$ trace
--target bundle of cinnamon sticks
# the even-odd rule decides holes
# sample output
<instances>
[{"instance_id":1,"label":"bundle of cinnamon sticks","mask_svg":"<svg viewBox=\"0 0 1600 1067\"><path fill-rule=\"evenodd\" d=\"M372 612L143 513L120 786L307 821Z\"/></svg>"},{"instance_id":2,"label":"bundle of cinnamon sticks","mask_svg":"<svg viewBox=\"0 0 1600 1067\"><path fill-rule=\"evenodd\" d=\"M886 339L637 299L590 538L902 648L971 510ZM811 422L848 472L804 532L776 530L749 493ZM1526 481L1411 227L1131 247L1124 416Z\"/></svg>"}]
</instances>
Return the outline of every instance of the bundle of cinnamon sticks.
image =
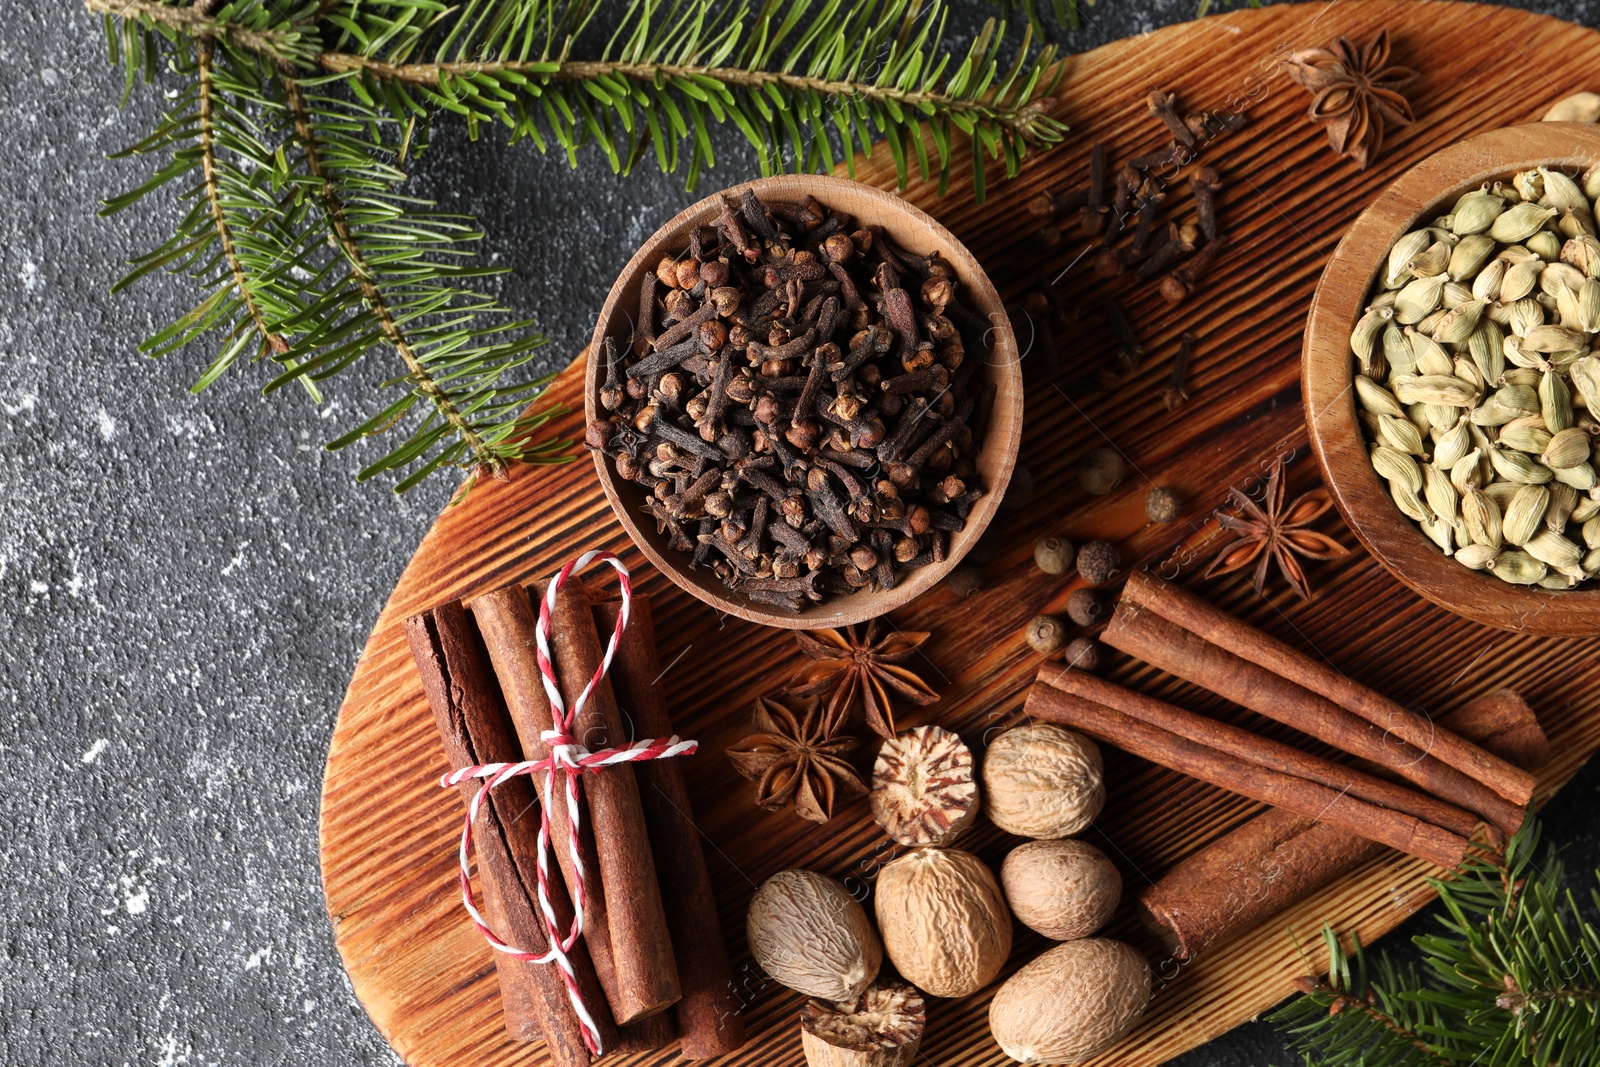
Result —
<instances>
[{"instance_id":1,"label":"bundle of cinnamon sticks","mask_svg":"<svg viewBox=\"0 0 1600 1067\"><path fill-rule=\"evenodd\" d=\"M731 967L704 856L677 759L613 765L583 776L579 853L584 872L584 935L568 955L582 999L605 1051L638 1052L662 1048L678 1039L684 1058L710 1058L741 1047L744 1031L733 995ZM407 634L451 767L546 758L553 717L536 658L537 605L549 586L500 588L469 603L447 603L405 621ZM537 897L537 837L540 821L539 780L516 776L496 787L482 804L474 835L486 915L499 937L529 952L544 953L549 947ZM579 712L572 733L590 752L674 733L661 688L649 599L634 595L630 621L608 673ZM558 968L495 952L507 1031L517 1040L545 1040L555 1067L586 1067L593 1060ZM557 591L550 625L550 658L564 702L570 709L597 669L621 608L620 602L592 603L580 579L572 575ZM560 929L570 928L576 872L567 846L572 828L563 802L550 807L551 839L562 877L549 879L548 895ZM459 786L466 804L481 783L468 780Z\"/></svg>"},{"instance_id":2,"label":"bundle of cinnamon sticks","mask_svg":"<svg viewBox=\"0 0 1600 1067\"><path fill-rule=\"evenodd\" d=\"M1321 660L1292 649L1167 581L1136 571L1102 637L1103 642L1354 757L1346 760L1327 759L1053 663L1042 668L1025 704L1029 716L1066 725L1152 761L1274 807L1198 852L1140 895L1141 914L1177 959L1186 959L1293 902L1387 846L1447 868L1460 862L1475 839L1493 845L1519 828L1536 782L1529 768L1543 761L1544 739L1530 709L1513 692L1494 693L1435 722L1355 682Z\"/></svg>"}]
</instances>

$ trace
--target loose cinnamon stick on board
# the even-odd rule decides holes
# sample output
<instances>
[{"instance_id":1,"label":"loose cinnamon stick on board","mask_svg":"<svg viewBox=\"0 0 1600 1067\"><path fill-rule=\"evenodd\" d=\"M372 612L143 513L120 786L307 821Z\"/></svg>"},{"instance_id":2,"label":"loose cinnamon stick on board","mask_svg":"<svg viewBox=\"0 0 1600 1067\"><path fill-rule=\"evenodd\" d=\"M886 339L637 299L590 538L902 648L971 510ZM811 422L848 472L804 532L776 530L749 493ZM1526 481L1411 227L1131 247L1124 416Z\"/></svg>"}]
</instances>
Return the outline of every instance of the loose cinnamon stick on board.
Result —
<instances>
[{"instance_id":1,"label":"loose cinnamon stick on board","mask_svg":"<svg viewBox=\"0 0 1600 1067\"><path fill-rule=\"evenodd\" d=\"M681 1036L680 1056L690 1059L705 1059L732 1052L744 1044L744 1029L733 987L733 974L703 849L677 758L636 764L640 792L679 975L683 998L673 1007ZM613 663L611 674L620 710L633 723L633 740L668 737L674 733L662 686L649 597L636 594L632 601L632 616ZM601 635L613 632L621 605L615 601L594 605L596 628Z\"/></svg>"},{"instance_id":2,"label":"loose cinnamon stick on board","mask_svg":"<svg viewBox=\"0 0 1600 1067\"><path fill-rule=\"evenodd\" d=\"M1450 733L1437 731L1429 719L1355 682L1333 668L1271 638L1168 581L1139 570L1130 575L1122 595L1237 656L1250 661L1313 692L1320 693L1403 742L1408 743L1465 772L1467 776L1489 787L1520 810L1532 800L1535 776Z\"/></svg>"},{"instance_id":3,"label":"loose cinnamon stick on board","mask_svg":"<svg viewBox=\"0 0 1600 1067\"><path fill-rule=\"evenodd\" d=\"M1279 808L1270 808L1186 858L1138 895L1135 907L1147 928L1160 939L1174 960L1185 960L1238 934L1311 894L1317 889L1383 851L1382 845ZM1470 702L1443 717L1440 724L1525 769L1536 769L1548 759L1548 743L1530 707L1512 690L1497 690Z\"/></svg>"},{"instance_id":4,"label":"loose cinnamon stick on board","mask_svg":"<svg viewBox=\"0 0 1600 1067\"><path fill-rule=\"evenodd\" d=\"M1173 675L1207 689L1231 701L1349 753L1364 757L1454 806L1476 812L1500 832L1513 834L1524 818L1524 810L1434 754L1398 740L1377 725L1354 714L1320 694L1247 659L1241 658L1144 606L1137 595L1121 597L1112 618L1100 637L1105 643ZM1435 737L1444 733L1434 726Z\"/></svg>"},{"instance_id":5,"label":"loose cinnamon stick on board","mask_svg":"<svg viewBox=\"0 0 1600 1067\"><path fill-rule=\"evenodd\" d=\"M1067 726L1130 753L1236 793L1330 823L1445 867L1456 865L1467 850L1468 839L1406 815L1378 807L1322 785L1252 763L1054 687L1048 679L1058 668L1047 665L1027 696L1024 711L1030 718Z\"/></svg>"},{"instance_id":6,"label":"loose cinnamon stick on board","mask_svg":"<svg viewBox=\"0 0 1600 1067\"><path fill-rule=\"evenodd\" d=\"M630 1022L666 1009L681 997L678 975L633 766L620 763L583 777L583 789L597 853L600 885L606 899L612 952L617 979L617 999L611 1004L618 1021ZM563 700L572 708L602 662L605 647L595 628L591 603L582 581L574 574L558 589L550 619L551 655ZM627 742L609 678L597 685L574 723L574 736L586 749L597 750ZM538 597L545 597L549 583L535 585Z\"/></svg>"},{"instance_id":7,"label":"loose cinnamon stick on board","mask_svg":"<svg viewBox=\"0 0 1600 1067\"><path fill-rule=\"evenodd\" d=\"M538 616L525 587L509 586L484 595L469 603L485 643L526 759L548 759L549 749L541 735L553 725L550 705L537 664L535 637ZM584 938L608 1004L617 993L605 891L593 873L587 883ZM655 1050L671 1043L675 1036L669 1016L659 1015L620 1025L615 1051L624 1054ZM576 884L572 856L566 844L570 839L570 824L564 801L550 806L551 844L569 891ZM600 871L589 820L580 824L579 853L586 872ZM542 780L535 780L535 791L542 791Z\"/></svg>"},{"instance_id":8,"label":"loose cinnamon stick on board","mask_svg":"<svg viewBox=\"0 0 1600 1067\"><path fill-rule=\"evenodd\" d=\"M1472 813L1429 796L1374 776L1359 769L1313 755L1245 729L1169 705L1080 670L1048 663L1037 676L1061 690L1097 703L1249 763L1311 781L1375 805L1426 822L1468 839L1481 823Z\"/></svg>"},{"instance_id":9,"label":"loose cinnamon stick on board","mask_svg":"<svg viewBox=\"0 0 1600 1067\"><path fill-rule=\"evenodd\" d=\"M450 603L404 621L407 637L441 736L447 761L452 768L520 759L509 721L477 631L460 603ZM499 786L484 800L473 832L482 883L491 883L506 925L497 931L504 939L530 952L546 952L549 944L537 910L536 844L539 820L537 799L529 780L518 777ZM513 987L503 998L509 1033L525 1037L530 1033L529 1012L543 1036L555 1067L587 1067L591 1060L562 978L555 966L528 963L494 951L503 989ZM569 955L584 1000L594 1014L603 1047L617 1041L589 955L580 942ZM559 881L549 884L550 903L560 923L571 922L571 903ZM470 780L459 785L464 802L469 803L481 783Z\"/></svg>"}]
</instances>

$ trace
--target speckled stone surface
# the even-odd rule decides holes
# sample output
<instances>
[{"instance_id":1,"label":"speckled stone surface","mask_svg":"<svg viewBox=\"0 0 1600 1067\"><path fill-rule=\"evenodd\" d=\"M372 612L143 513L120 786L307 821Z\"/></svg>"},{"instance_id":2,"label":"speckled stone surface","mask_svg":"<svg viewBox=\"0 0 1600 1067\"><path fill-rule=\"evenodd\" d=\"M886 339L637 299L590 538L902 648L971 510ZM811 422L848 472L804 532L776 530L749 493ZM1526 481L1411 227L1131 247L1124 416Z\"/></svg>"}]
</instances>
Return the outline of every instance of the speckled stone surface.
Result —
<instances>
[{"instance_id":1,"label":"speckled stone surface","mask_svg":"<svg viewBox=\"0 0 1600 1067\"><path fill-rule=\"evenodd\" d=\"M176 217L172 200L162 196L109 222L95 217L99 199L141 181L145 166L104 158L147 130L160 105L160 89L143 89L119 112L120 75L107 68L97 23L72 1L12 0L0 22L0 106L7 142L0 165L0 501L0 869L0 1065L388 1064L396 1061L353 998L333 948L317 876L316 823L320 773L338 702L380 604L451 487L443 478L403 498L353 480L372 448L327 455L319 446L353 421L352 402L393 370L376 362L335 385L320 410L294 389L263 399L261 368L239 368L199 399L187 390L209 353L195 352L153 363L136 354L135 342L185 307L192 291L178 279L157 279L120 298L107 294L126 257L159 241ZM638 241L691 199L678 178L647 172L619 180L592 154L580 172L488 133L476 146L447 122L416 172L416 190L483 218L488 256L512 269L497 285L505 302L537 317L551 338L550 367L579 349L610 280ZM1067 44L1078 51L1192 16L1192 0L1104 0ZM1551 810L1548 828L1580 872L1597 863L1590 812L1598 776L1586 772ZM1291 1061L1268 1026L1244 1026L1181 1061L1192 1066ZM754 155L725 135L707 189L753 175ZM951 29L968 36L989 10L974 0L957 0ZM1594 0L1530 5L1592 25Z\"/></svg>"}]
</instances>

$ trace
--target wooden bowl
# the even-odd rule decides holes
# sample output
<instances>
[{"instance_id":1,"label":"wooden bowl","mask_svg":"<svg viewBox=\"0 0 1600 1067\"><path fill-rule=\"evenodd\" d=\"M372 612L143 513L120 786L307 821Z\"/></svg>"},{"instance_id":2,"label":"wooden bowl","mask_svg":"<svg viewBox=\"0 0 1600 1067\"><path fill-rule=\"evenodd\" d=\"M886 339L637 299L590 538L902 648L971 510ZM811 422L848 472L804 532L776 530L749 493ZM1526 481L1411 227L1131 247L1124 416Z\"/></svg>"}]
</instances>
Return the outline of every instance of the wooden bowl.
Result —
<instances>
[{"instance_id":1,"label":"wooden bowl","mask_svg":"<svg viewBox=\"0 0 1600 1067\"><path fill-rule=\"evenodd\" d=\"M747 188L763 199L795 202L810 194L825 205L849 213L861 222L880 226L902 247L922 254L937 251L956 270L964 304L991 323L992 348L984 372L997 390L976 465L986 493L971 511L964 529L953 536L945 562L915 569L891 590L838 595L794 613L748 600L725 586L706 568L690 569L688 555L672 550L642 508L646 494L637 484L618 478L608 457L596 451L593 458L602 487L621 525L646 557L680 587L720 611L751 621L776 627L811 629L855 624L888 613L932 588L957 564L988 526L1005 492L1015 464L1022 424L1023 389L1017 344L998 293L974 257L949 231L921 210L882 190L837 177L782 175L737 185L688 207L651 236L625 266L602 307L588 351L599 353L607 336L625 343L631 338L640 280L665 255L679 255L688 244L687 234L693 226L709 227L723 209L724 197L736 202ZM585 409L588 420L597 417L601 361L591 357L586 374Z\"/></svg>"},{"instance_id":2,"label":"wooden bowl","mask_svg":"<svg viewBox=\"0 0 1600 1067\"><path fill-rule=\"evenodd\" d=\"M1445 213L1463 192L1533 166L1571 165L1586 169L1600 160L1600 126L1563 123L1537 123L1492 131L1461 141L1424 160L1397 179L1350 227L1327 265L1313 299L1303 345L1303 393L1310 440L1332 498L1349 526L1373 556L1404 584L1446 609L1484 624L1518 632L1572 636L1600 635L1600 587L1554 591L1508 584L1488 573L1476 572L1443 555L1412 520L1401 513L1371 465L1358 421L1353 387L1354 359L1348 339L1394 243L1420 221Z\"/></svg>"}]
</instances>

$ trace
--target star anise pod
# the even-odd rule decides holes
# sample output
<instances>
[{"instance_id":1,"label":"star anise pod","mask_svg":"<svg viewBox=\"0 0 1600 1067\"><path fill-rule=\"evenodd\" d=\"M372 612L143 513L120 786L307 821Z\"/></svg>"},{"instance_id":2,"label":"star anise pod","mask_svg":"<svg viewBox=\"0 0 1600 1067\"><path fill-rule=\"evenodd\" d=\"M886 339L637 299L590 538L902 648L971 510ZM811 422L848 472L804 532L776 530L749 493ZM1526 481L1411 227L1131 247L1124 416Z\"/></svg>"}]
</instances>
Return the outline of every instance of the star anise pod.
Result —
<instances>
[{"instance_id":1,"label":"star anise pod","mask_svg":"<svg viewBox=\"0 0 1600 1067\"><path fill-rule=\"evenodd\" d=\"M841 630L797 631L795 636L802 650L812 660L790 684L788 691L806 697L828 697L825 721L829 734L843 727L858 701L864 709L866 723L873 731L888 739L896 735L890 699L892 694L920 707L938 701L938 694L913 671L904 666L931 634L892 630L879 639L879 620L872 620L861 637L853 626Z\"/></svg>"},{"instance_id":2,"label":"star anise pod","mask_svg":"<svg viewBox=\"0 0 1600 1067\"><path fill-rule=\"evenodd\" d=\"M1314 94L1308 113L1311 119L1326 127L1332 149L1364 169L1379 154L1386 129L1414 122L1413 110L1401 90L1415 79L1416 73L1408 68L1390 65L1391 48L1388 30L1382 30L1362 48L1341 36L1324 48L1295 51L1283 62L1289 76Z\"/></svg>"},{"instance_id":3,"label":"star anise pod","mask_svg":"<svg viewBox=\"0 0 1600 1067\"><path fill-rule=\"evenodd\" d=\"M1267 572L1274 561L1296 594L1308 601L1313 594L1296 555L1321 561L1348 555L1350 551L1330 537L1307 527L1331 508L1331 501L1325 489L1310 490L1285 506L1285 471L1282 456L1271 466L1260 504L1235 486L1229 490L1229 504L1233 510L1218 510L1214 514L1222 528L1237 535L1221 552L1203 575L1208 578L1226 574L1256 563L1251 582L1258 594L1264 595Z\"/></svg>"},{"instance_id":4,"label":"star anise pod","mask_svg":"<svg viewBox=\"0 0 1600 1067\"><path fill-rule=\"evenodd\" d=\"M727 756L740 775L758 782L756 804L766 810L781 810L792 802L799 815L814 822L826 822L837 805L867 794L867 786L847 758L859 743L853 736L825 734L819 699L804 700L798 714L779 699L758 698L752 717L752 733L727 750Z\"/></svg>"}]
</instances>

